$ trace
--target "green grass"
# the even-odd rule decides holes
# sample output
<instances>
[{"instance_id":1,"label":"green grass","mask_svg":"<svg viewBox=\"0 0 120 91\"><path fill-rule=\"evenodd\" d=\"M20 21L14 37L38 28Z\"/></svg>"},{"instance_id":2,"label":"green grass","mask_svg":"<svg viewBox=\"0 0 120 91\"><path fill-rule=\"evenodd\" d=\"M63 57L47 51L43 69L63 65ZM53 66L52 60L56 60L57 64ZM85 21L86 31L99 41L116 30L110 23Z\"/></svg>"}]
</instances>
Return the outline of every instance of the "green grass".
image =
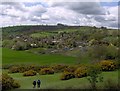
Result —
<instances>
[{"instance_id":1,"label":"green grass","mask_svg":"<svg viewBox=\"0 0 120 91\"><path fill-rule=\"evenodd\" d=\"M47 37L56 35L56 33L46 32L38 32L40 33L35 33L31 34L31 37Z\"/></svg>"},{"instance_id":2,"label":"green grass","mask_svg":"<svg viewBox=\"0 0 120 91\"><path fill-rule=\"evenodd\" d=\"M3 48L2 55L3 53L2 58L2 63L3 65L12 64L33 64L44 65L59 64L76 64L76 58L74 57L67 56L55 54L46 54L38 55L26 52L27 51L17 51L9 49Z\"/></svg>"},{"instance_id":3,"label":"green grass","mask_svg":"<svg viewBox=\"0 0 120 91\"><path fill-rule=\"evenodd\" d=\"M59 28L58 33L64 33L62 32L70 33L78 31L79 30L73 29L66 29L62 30L64 29L60 29Z\"/></svg>"},{"instance_id":4,"label":"green grass","mask_svg":"<svg viewBox=\"0 0 120 91\"><path fill-rule=\"evenodd\" d=\"M80 88L78 89L83 89L88 86L90 85L87 79L85 78L87 77L80 78L76 78L64 81L60 80L60 77L61 73L59 73L52 75L40 75L38 74L37 76L29 77L24 77L23 78L22 73L16 73L12 74L9 74L10 76L17 80L18 80L21 85L20 89L32 89L33 86L32 85L33 80L37 80L40 79L42 83L41 85L41 89L67 89L65 88L69 89L72 88L76 89ZM112 80L116 83L118 80L118 71L115 71L111 72L103 72L102 74L104 78L104 81L108 80L106 79L110 79ZM98 83L98 85L103 85L103 83Z\"/></svg>"},{"instance_id":5,"label":"green grass","mask_svg":"<svg viewBox=\"0 0 120 91\"><path fill-rule=\"evenodd\" d=\"M69 33L74 32L79 30L73 29L58 29L60 30L49 32L42 32L34 33L29 36L34 37L46 37L58 35L59 33L63 33L64 32Z\"/></svg>"}]
</instances>

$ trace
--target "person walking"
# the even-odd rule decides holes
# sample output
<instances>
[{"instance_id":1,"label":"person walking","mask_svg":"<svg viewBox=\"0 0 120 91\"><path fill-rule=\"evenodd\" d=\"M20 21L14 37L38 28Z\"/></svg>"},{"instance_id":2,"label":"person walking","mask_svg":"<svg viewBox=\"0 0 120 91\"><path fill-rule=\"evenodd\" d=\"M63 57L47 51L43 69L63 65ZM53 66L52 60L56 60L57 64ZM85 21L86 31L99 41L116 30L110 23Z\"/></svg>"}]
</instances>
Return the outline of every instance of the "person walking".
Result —
<instances>
[{"instance_id":1,"label":"person walking","mask_svg":"<svg viewBox=\"0 0 120 91\"><path fill-rule=\"evenodd\" d=\"M40 88L41 82L39 79L37 82L37 87Z\"/></svg>"},{"instance_id":2,"label":"person walking","mask_svg":"<svg viewBox=\"0 0 120 91\"><path fill-rule=\"evenodd\" d=\"M33 84L33 88L37 87L36 86L36 81L34 79Z\"/></svg>"}]
</instances>

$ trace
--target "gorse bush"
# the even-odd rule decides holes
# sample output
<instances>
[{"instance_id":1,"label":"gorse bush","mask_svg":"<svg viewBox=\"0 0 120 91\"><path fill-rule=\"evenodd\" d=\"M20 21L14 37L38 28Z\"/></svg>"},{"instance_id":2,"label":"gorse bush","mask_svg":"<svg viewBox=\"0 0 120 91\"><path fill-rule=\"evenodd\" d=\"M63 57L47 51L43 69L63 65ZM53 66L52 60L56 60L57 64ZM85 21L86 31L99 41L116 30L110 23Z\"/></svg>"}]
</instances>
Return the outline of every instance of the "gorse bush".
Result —
<instances>
[{"instance_id":1,"label":"gorse bush","mask_svg":"<svg viewBox=\"0 0 120 91\"><path fill-rule=\"evenodd\" d=\"M7 90L15 88L19 88L20 86L20 84L11 77L10 76L6 74L2 74L2 90Z\"/></svg>"},{"instance_id":2,"label":"gorse bush","mask_svg":"<svg viewBox=\"0 0 120 91\"><path fill-rule=\"evenodd\" d=\"M18 81L14 80L13 85L12 84L13 88L19 88L20 87L20 83L19 85Z\"/></svg>"},{"instance_id":3,"label":"gorse bush","mask_svg":"<svg viewBox=\"0 0 120 91\"><path fill-rule=\"evenodd\" d=\"M13 66L9 68L9 73L22 73L29 70L27 67L28 66L23 66L19 65L17 66Z\"/></svg>"},{"instance_id":4,"label":"gorse bush","mask_svg":"<svg viewBox=\"0 0 120 91\"><path fill-rule=\"evenodd\" d=\"M25 72L24 71L23 76L34 76L38 73L37 72L33 70L30 70Z\"/></svg>"},{"instance_id":5,"label":"gorse bush","mask_svg":"<svg viewBox=\"0 0 120 91\"><path fill-rule=\"evenodd\" d=\"M63 64L59 64L57 65L52 65L51 68L56 72L63 72L65 68L69 67L68 66Z\"/></svg>"},{"instance_id":6,"label":"gorse bush","mask_svg":"<svg viewBox=\"0 0 120 91\"><path fill-rule=\"evenodd\" d=\"M82 66L78 68L77 68L74 73L76 78L79 78L87 76L87 67L86 66Z\"/></svg>"},{"instance_id":7,"label":"gorse bush","mask_svg":"<svg viewBox=\"0 0 120 91\"><path fill-rule=\"evenodd\" d=\"M60 78L62 80L67 80L73 78L75 78L74 73L70 72L63 72L63 73Z\"/></svg>"},{"instance_id":8,"label":"gorse bush","mask_svg":"<svg viewBox=\"0 0 120 91\"><path fill-rule=\"evenodd\" d=\"M115 61L109 60L102 60L104 61L100 61L100 63L99 63L103 71L113 71L117 69L117 63Z\"/></svg>"},{"instance_id":9,"label":"gorse bush","mask_svg":"<svg viewBox=\"0 0 120 91\"><path fill-rule=\"evenodd\" d=\"M26 71L33 70L38 72L43 68L45 68L49 66L45 66L31 65L12 65L14 66L10 66L9 69L9 73L22 73Z\"/></svg>"},{"instance_id":10,"label":"gorse bush","mask_svg":"<svg viewBox=\"0 0 120 91\"><path fill-rule=\"evenodd\" d=\"M20 70L19 71L18 67L14 66L10 68L9 69L9 73L18 73Z\"/></svg>"},{"instance_id":11,"label":"gorse bush","mask_svg":"<svg viewBox=\"0 0 120 91\"><path fill-rule=\"evenodd\" d=\"M69 66L63 70L65 71L63 72L73 72L74 74L74 71L79 67L75 66Z\"/></svg>"},{"instance_id":12,"label":"gorse bush","mask_svg":"<svg viewBox=\"0 0 120 91\"><path fill-rule=\"evenodd\" d=\"M39 74L43 75L50 74L54 74L54 70L51 68L44 68L40 70Z\"/></svg>"}]
</instances>

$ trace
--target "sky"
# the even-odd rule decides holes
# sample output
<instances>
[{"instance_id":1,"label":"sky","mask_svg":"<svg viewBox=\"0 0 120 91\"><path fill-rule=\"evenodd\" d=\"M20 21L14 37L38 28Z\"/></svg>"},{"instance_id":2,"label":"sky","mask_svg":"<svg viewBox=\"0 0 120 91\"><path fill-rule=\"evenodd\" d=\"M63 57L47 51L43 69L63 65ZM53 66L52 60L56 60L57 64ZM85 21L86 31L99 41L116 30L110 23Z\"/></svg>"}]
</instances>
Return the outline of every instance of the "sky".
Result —
<instances>
[{"instance_id":1,"label":"sky","mask_svg":"<svg viewBox=\"0 0 120 91\"><path fill-rule=\"evenodd\" d=\"M89 26L103 26L113 28L117 28L118 26L118 0L84 0L84 3L83 0L43 0L29 0L29 3L27 0L21 1L17 0L11 1L13 0L7 1L9 0L3 0L5 1L0 1L0 27L17 25L31 25L46 24L44 25L55 24L60 23L68 25L72 25Z\"/></svg>"}]
</instances>

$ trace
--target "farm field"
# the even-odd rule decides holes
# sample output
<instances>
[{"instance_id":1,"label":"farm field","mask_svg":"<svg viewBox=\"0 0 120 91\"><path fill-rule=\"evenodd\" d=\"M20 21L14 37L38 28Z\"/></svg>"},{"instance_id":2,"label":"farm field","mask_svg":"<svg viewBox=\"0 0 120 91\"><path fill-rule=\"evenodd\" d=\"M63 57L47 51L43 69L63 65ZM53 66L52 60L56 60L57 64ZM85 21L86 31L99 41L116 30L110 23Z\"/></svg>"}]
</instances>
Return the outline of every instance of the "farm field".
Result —
<instances>
[{"instance_id":1,"label":"farm field","mask_svg":"<svg viewBox=\"0 0 120 91\"><path fill-rule=\"evenodd\" d=\"M32 83L35 79L36 80L40 79L42 83L41 84L41 89L85 89L86 86L86 88L90 85L87 79L85 78L87 77L80 78L76 78L65 81L60 80L60 77L61 73L57 73L52 75L39 75L39 74L35 76L29 77L24 77L23 78L22 73L15 73L13 74L9 74L9 75L18 81L19 81L19 82L21 85L22 86L18 89L33 89L33 87ZM114 83L118 83L118 71L114 71L112 72L103 72L102 75L104 77L103 82L97 84L97 86L101 86L105 85L103 83L107 80L109 79L110 80L114 82Z\"/></svg>"}]
</instances>

